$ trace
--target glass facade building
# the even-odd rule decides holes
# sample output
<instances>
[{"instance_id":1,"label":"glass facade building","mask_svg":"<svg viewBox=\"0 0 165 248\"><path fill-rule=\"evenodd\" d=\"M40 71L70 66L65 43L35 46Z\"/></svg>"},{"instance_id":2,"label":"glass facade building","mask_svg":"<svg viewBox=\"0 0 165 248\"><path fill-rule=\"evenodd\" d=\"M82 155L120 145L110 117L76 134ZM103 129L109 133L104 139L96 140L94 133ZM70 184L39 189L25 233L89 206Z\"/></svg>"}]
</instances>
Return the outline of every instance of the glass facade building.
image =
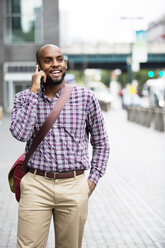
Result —
<instances>
[{"instance_id":1,"label":"glass facade building","mask_svg":"<svg viewBox=\"0 0 165 248\"><path fill-rule=\"evenodd\" d=\"M38 48L45 44L54 44L59 45L59 15L58 0L0 0L0 48L0 106L3 106L5 112L11 112L13 105L13 100L16 93L23 90L31 85L31 78L34 72L36 60L35 55Z\"/></svg>"},{"instance_id":2,"label":"glass facade building","mask_svg":"<svg viewBox=\"0 0 165 248\"><path fill-rule=\"evenodd\" d=\"M4 42L7 44L14 43L33 42L35 43L44 41L43 40L43 36L42 32L43 28L43 23L42 16L43 18L42 9L42 0L6 0L5 3L5 25Z\"/></svg>"}]
</instances>

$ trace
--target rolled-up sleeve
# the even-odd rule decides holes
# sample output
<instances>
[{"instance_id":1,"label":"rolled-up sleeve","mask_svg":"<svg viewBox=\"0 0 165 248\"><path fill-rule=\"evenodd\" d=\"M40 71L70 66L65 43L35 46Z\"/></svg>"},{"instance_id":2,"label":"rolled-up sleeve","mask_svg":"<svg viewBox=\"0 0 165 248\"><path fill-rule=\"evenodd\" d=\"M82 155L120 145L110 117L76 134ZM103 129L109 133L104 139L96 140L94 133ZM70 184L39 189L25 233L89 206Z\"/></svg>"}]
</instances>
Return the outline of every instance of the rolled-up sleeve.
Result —
<instances>
[{"instance_id":1,"label":"rolled-up sleeve","mask_svg":"<svg viewBox=\"0 0 165 248\"><path fill-rule=\"evenodd\" d=\"M91 168L88 179L92 181L96 184L97 184L100 178L104 175L107 165L109 157L110 150L108 136L106 131L104 119L98 102L94 95L93 95L90 103L88 106L88 129L90 133L91 137L90 141L92 146L92 155Z\"/></svg>"},{"instance_id":2,"label":"rolled-up sleeve","mask_svg":"<svg viewBox=\"0 0 165 248\"><path fill-rule=\"evenodd\" d=\"M11 116L11 121L10 130L12 134L16 139L20 141L25 142L29 140L32 134L34 127L34 125L36 121L37 113L38 95L33 93L28 89L26 90L21 92L16 95L14 100L14 104Z\"/></svg>"}]
</instances>

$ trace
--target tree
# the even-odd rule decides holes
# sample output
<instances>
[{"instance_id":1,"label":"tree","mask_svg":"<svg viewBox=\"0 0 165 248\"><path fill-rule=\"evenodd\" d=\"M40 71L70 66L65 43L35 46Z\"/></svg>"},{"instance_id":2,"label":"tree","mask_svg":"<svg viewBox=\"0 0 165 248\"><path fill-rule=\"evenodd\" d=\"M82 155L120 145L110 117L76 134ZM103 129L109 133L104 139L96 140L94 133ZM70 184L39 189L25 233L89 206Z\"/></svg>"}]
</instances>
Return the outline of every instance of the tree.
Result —
<instances>
[{"instance_id":1,"label":"tree","mask_svg":"<svg viewBox=\"0 0 165 248\"><path fill-rule=\"evenodd\" d=\"M110 77L111 71L109 70L102 70L101 73L101 81L108 87L109 87L110 81Z\"/></svg>"},{"instance_id":2,"label":"tree","mask_svg":"<svg viewBox=\"0 0 165 248\"><path fill-rule=\"evenodd\" d=\"M143 86L146 82L148 79L152 79L148 77L148 74L149 70L147 69L143 69L137 72L133 72L133 79L137 80L138 82L138 91L141 91L143 87ZM127 72L125 73L121 73L123 74L119 75L118 80L121 84L122 88L124 88L128 82L128 76ZM158 70L153 70L154 74L155 75L151 78L153 79L157 78L159 75Z\"/></svg>"},{"instance_id":3,"label":"tree","mask_svg":"<svg viewBox=\"0 0 165 248\"><path fill-rule=\"evenodd\" d=\"M128 83L128 74L126 73L122 73L122 74L118 76L118 80L122 87L123 89Z\"/></svg>"}]
</instances>

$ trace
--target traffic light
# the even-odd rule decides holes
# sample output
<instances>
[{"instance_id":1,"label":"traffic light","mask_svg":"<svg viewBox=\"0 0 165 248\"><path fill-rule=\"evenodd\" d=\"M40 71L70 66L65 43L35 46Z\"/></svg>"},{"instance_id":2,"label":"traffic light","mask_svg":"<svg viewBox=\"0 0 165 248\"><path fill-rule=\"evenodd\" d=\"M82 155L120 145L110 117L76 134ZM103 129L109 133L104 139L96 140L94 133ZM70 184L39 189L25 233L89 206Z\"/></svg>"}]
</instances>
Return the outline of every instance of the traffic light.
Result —
<instances>
[{"instance_id":1,"label":"traffic light","mask_svg":"<svg viewBox=\"0 0 165 248\"><path fill-rule=\"evenodd\" d=\"M148 73L148 77L153 77L154 76L154 72L153 71L149 71Z\"/></svg>"},{"instance_id":2,"label":"traffic light","mask_svg":"<svg viewBox=\"0 0 165 248\"><path fill-rule=\"evenodd\" d=\"M159 74L160 78L161 77L165 76L165 72L164 71L160 71Z\"/></svg>"}]
</instances>

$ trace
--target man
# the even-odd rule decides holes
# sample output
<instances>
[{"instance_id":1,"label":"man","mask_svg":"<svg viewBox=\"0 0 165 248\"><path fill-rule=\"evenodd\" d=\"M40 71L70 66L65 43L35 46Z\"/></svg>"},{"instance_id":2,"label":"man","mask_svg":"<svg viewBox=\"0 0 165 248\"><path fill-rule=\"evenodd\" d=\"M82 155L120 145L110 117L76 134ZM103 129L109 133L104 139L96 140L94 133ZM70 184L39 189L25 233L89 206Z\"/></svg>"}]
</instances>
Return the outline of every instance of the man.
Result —
<instances>
[{"instance_id":1,"label":"man","mask_svg":"<svg viewBox=\"0 0 165 248\"><path fill-rule=\"evenodd\" d=\"M21 182L21 198L19 203L18 218L18 227L17 248L39 248L46 247L51 217L53 213L55 233L55 248L80 248L81 246L85 222L86 221L88 205L88 198L95 188L98 181L105 171L109 155L109 146L103 118L99 105L92 92L86 89L75 86L67 102L58 118L44 139L31 157L28 163L29 171L23 178ZM32 78L32 83L31 88L18 93L15 98L10 129L14 137L23 142L27 142L25 150L25 156L38 130L44 122L60 95L65 85L64 77L67 67L67 63L59 47L49 44L40 48L36 53L37 61L36 68ZM90 167L88 156L88 145L89 133L93 150L92 160ZM52 173L56 173L56 178L61 172L65 178L59 179L51 179L47 176ZM84 171L90 168L88 180L85 179ZM72 177L67 178L68 173L72 174ZM41 86L41 78L43 82Z\"/></svg>"}]
</instances>

